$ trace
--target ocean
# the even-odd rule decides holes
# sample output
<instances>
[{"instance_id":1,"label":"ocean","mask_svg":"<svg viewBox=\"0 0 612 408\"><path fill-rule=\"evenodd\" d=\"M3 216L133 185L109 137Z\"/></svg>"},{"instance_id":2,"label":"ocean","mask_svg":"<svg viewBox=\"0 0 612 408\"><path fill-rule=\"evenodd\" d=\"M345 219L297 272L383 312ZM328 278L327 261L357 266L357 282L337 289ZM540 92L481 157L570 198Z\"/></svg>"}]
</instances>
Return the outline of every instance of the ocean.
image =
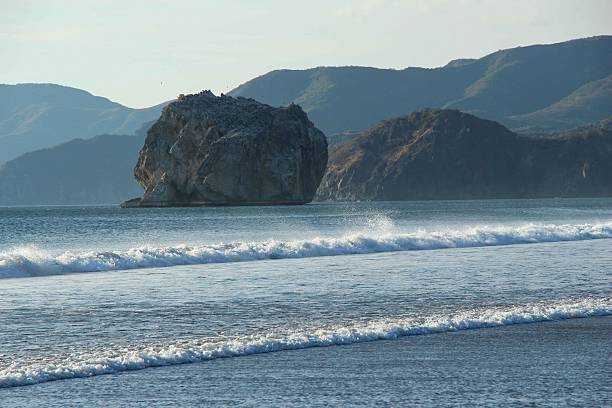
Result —
<instances>
[{"instance_id":1,"label":"ocean","mask_svg":"<svg viewBox=\"0 0 612 408\"><path fill-rule=\"evenodd\" d=\"M122 209L112 206L90 207L0 207L0 406L195 406L218 405L273 406L337 405L502 406L603 406L611 404L612 264L612 199L575 199L329 203L296 206Z\"/></svg>"}]
</instances>

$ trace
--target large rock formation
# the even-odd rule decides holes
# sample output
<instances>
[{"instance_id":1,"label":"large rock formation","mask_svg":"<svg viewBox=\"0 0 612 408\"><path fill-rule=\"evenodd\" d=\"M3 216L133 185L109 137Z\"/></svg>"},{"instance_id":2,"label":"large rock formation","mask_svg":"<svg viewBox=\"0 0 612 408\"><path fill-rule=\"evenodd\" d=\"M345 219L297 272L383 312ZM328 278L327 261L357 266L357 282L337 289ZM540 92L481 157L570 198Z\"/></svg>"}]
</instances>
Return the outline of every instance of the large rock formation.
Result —
<instances>
[{"instance_id":1,"label":"large rock formation","mask_svg":"<svg viewBox=\"0 0 612 408\"><path fill-rule=\"evenodd\" d=\"M328 169L317 193L317 200L401 200L551 197L612 196L612 130L607 122L551 136L535 138L515 134L498 123L453 110L423 110L404 117L384 121L351 141L332 147Z\"/></svg>"},{"instance_id":2,"label":"large rock formation","mask_svg":"<svg viewBox=\"0 0 612 408\"><path fill-rule=\"evenodd\" d=\"M299 106L293 104L283 108L274 108L251 99L215 96L208 90L195 95L182 96L163 110L160 118L149 131L135 170L136 179L145 190L143 198L127 201L123 206L174 206L272 204L303 204L312 200L326 167L327 159L327 143L324 134L316 129Z\"/></svg>"}]
</instances>

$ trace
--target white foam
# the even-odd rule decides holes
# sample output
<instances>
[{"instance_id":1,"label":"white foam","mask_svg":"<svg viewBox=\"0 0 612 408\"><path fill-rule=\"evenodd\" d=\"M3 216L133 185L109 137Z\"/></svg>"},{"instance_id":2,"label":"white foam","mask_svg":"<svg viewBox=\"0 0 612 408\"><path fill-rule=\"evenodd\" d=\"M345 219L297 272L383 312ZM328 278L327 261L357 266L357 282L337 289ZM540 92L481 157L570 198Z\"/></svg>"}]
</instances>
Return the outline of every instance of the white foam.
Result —
<instances>
[{"instance_id":1,"label":"white foam","mask_svg":"<svg viewBox=\"0 0 612 408\"><path fill-rule=\"evenodd\" d=\"M146 368L207 361L215 358L243 356L270 352L395 339L405 336L428 334L575 318L612 315L612 298L606 297L521 305L480 310L475 309L459 311L450 315L435 315L419 317L392 318L350 325L307 329L296 331L278 331L216 341L200 341L196 340L180 341L164 345L133 348L127 347L54 357L50 360L35 362L14 362L8 367L0 369L0 389L65 379L80 378Z\"/></svg>"},{"instance_id":2,"label":"white foam","mask_svg":"<svg viewBox=\"0 0 612 408\"><path fill-rule=\"evenodd\" d=\"M163 247L145 246L122 251L94 252L67 252L55 255L31 248L23 248L0 253L0 278L7 278L50 275L77 272L105 271L181 265L252 261L270 259L316 257L383 252L475 247L533 243L605 239L612 238L612 222L594 224L529 224L518 226L490 226L434 231L421 230L413 232L378 232L351 234L340 237L322 237L306 240L282 241L273 240L257 242L238 242L193 246L186 245Z\"/></svg>"}]
</instances>

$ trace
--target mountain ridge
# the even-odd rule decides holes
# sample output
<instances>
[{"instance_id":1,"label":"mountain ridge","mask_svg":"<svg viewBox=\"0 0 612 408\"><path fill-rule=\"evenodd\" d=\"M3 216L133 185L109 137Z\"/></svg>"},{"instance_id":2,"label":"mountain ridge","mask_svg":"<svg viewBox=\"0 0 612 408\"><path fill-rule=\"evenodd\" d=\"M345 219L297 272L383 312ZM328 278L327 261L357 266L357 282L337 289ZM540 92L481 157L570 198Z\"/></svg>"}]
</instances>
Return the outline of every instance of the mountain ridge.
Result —
<instances>
[{"instance_id":1,"label":"mountain ridge","mask_svg":"<svg viewBox=\"0 0 612 408\"><path fill-rule=\"evenodd\" d=\"M560 123L543 118L519 117L546 108L590 82L600 80L612 74L612 36L597 36L550 44L540 44L497 51L478 59L456 59L441 67L393 69L349 66L345 67L319 67L302 70L275 70L250 80L230 91L229 95L249 97L274 106L286 105L293 102L303 107L316 125L329 135L350 131L362 131L381 120L398 116L427 107L457 109L498 121L514 128L542 127L552 130L575 127L587 122L579 117L569 123Z\"/></svg>"},{"instance_id":2,"label":"mountain ridge","mask_svg":"<svg viewBox=\"0 0 612 408\"><path fill-rule=\"evenodd\" d=\"M24 83L14 85L0 84L0 142L3 148L0 152L0 163L11 160L24 153L58 145L76 138L86 139L102 134L132 134L146 122L156 119L167 102L143 109L128 108L107 98L94 95L84 90L61 85Z\"/></svg>"},{"instance_id":3,"label":"mountain ridge","mask_svg":"<svg viewBox=\"0 0 612 408\"><path fill-rule=\"evenodd\" d=\"M149 122L141 127L134 135L100 135L86 139L77 138L59 145L26 153L12 160L0 165L0 205L70 205L117 204L129 198L142 193L142 189L133 177L133 169L138 153L144 142L146 131L153 122Z\"/></svg>"},{"instance_id":4,"label":"mountain ridge","mask_svg":"<svg viewBox=\"0 0 612 408\"><path fill-rule=\"evenodd\" d=\"M612 36L598 36L551 44L540 44L497 51L478 59L456 59L443 66L432 68L411 67L400 69L364 67L317 67L305 70L275 70L246 82L231 92L234 96L239 93L273 106L297 104L302 106L316 126L326 131L331 151L357 137L382 120L399 117L426 107L459 109L492 120L537 139L548 139L601 128L601 132L609 130L612 113L612 52ZM107 195L92 193L96 186L88 186L81 180L75 183L75 189L89 191L90 197L57 195L58 189L25 201L34 204L62 203L68 204L120 202L139 193L134 187L131 171L137 160L138 150L129 135L141 125L157 118L167 102L146 109L133 109L83 90L59 85L26 83L0 86L0 165L6 161L0 170L0 189L13 192L15 197L29 189L35 194L36 186L56 185L73 173L86 173L83 168L91 165L85 160L72 160L63 154L70 150L96 164L107 177L129 194L125 195L107 190ZM64 163L64 172L56 173L57 179L47 178L44 169L32 160L28 162L38 173L24 172L28 152L35 152L41 163ZM124 173L112 171L98 156L97 148L108 153L114 150L123 163L113 162ZM9 202L19 204L18 199L8 199L0 193L0 204ZM106 184L104 180L92 176L90 182ZM539 82L556 89L549 93ZM76 138L85 140L66 143ZM21 87L23 93L12 92ZM125 180L119 174L129 174Z\"/></svg>"}]
</instances>

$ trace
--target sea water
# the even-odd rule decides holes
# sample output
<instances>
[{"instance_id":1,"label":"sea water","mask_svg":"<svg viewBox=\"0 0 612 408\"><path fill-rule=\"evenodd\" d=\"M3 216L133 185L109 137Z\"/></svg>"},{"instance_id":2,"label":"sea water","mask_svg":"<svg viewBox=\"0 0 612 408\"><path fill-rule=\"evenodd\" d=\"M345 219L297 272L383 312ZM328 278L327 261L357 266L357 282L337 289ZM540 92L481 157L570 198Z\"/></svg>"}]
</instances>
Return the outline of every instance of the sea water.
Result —
<instances>
[{"instance_id":1,"label":"sea water","mask_svg":"<svg viewBox=\"0 0 612 408\"><path fill-rule=\"evenodd\" d=\"M171 372L190 373L188 382L210 384L210 375L198 379L190 365L226 370L226 379L212 384L217 388L238 374L232 369L234 357L253 357L252 377L258 376L258 369L291 349L304 358L350 360L354 348L336 346L369 345L363 363L372 369L383 344L401 347L390 354L402 356L410 338L462 332L505 333L503 327L524 327L539 333L547 322L609 320L612 313L612 199L551 199L539 200L452 201L314 204L302 206L124 209L113 207L70 207L0 208L0 401L50 403L34 399L35 393L54 389L65 398L83 398L82 389L114 380L132 371L134 383L148 382L148 387L165 387L161 378ZM503 336L481 352L509 345ZM399 396L402 382L385 384ZM244 394L224 402L248 401ZM343 402L337 395L326 394L330 401ZM325 357L315 350L337 350ZM279 374L288 368L282 364L272 371ZM603 350L609 350L609 343L598 341ZM366 392L360 401L368 404ZM267 401L254 399L255 406ZM393 372L392 359L387 370Z\"/></svg>"}]
</instances>

